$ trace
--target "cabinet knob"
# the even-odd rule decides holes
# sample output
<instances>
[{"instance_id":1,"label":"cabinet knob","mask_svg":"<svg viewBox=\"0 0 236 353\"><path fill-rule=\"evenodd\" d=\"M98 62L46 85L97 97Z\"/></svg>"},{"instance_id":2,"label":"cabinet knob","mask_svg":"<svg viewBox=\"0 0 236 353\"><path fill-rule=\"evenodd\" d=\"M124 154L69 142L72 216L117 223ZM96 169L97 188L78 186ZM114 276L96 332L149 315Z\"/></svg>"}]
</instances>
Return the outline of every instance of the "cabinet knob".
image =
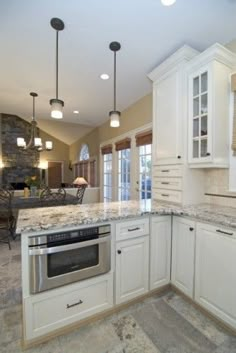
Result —
<instances>
[{"instance_id":1,"label":"cabinet knob","mask_svg":"<svg viewBox=\"0 0 236 353\"><path fill-rule=\"evenodd\" d=\"M190 227L189 230L192 231L195 229L192 227Z\"/></svg>"},{"instance_id":2,"label":"cabinet knob","mask_svg":"<svg viewBox=\"0 0 236 353\"><path fill-rule=\"evenodd\" d=\"M206 156L210 156L211 155L208 151L206 154Z\"/></svg>"},{"instance_id":3,"label":"cabinet knob","mask_svg":"<svg viewBox=\"0 0 236 353\"><path fill-rule=\"evenodd\" d=\"M117 253L120 254L121 254L121 250L117 250Z\"/></svg>"},{"instance_id":4,"label":"cabinet knob","mask_svg":"<svg viewBox=\"0 0 236 353\"><path fill-rule=\"evenodd\" d=\"M181 156L179 155L176 157L179 159L181 159Z\"/></svg>"}]
</instances>

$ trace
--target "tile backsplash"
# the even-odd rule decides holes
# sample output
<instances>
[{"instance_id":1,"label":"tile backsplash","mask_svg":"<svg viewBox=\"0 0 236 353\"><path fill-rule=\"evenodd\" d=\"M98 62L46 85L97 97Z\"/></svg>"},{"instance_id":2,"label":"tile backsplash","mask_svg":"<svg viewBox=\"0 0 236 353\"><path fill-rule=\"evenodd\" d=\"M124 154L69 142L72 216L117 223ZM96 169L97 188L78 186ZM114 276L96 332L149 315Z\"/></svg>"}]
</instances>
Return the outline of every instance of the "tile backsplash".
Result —
<instances>
[{"instance_id":1,"label":"tile backsplash","mask_svg":"<svg viewBox=\"0 0 236 353\"><path fill-rule=\"evenodd\" d=\"M225 206L236 207L236 193L230 192L228 191L229 185L229 170L227 169L207 169L209 170L205 170L205 193L208 194L212 194L210 195L205 195L205 202L213 204Z\"/></svg>"}]
</instances>

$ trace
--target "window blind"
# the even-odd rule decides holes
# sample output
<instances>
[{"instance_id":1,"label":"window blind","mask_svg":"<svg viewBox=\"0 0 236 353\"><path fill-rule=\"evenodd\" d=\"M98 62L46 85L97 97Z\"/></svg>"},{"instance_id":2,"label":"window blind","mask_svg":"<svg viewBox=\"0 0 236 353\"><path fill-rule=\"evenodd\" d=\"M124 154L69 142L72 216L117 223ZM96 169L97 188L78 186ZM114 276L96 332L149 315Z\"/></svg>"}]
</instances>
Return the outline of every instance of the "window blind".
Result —
<instances>
[{"instance_id":1,"label":"window blind","mask_svg":"<svg viewBox=\"0 0 236 353\"><path fill-rule=\"evenodd\" d=\"M135 137L136 139L136 145L137 147L149 144L152 144L152 131L145 131L147 132L142 132L138 134L137 133Z\"/></svg>"},{"instance_id":2,"label":"window blind","mask_svg":"<svg viewBox=\"0 0 236 353\"><path fill-rule=\"evenodd\" d=\"M109 145L103 146L101 149L102 156L103 155L112 153L112 145L111 144Z\"/></svg>"},{"instance_id":3,"label":"window blind","mask_svg":"<svg viewBox=\"0 0 236 353\"><path fill-rule=\"evenodd\" d=\"M122 140L115 143L115 150L118 151L126 149L129 149L131 146L131 140L130 138L126 138Z\"/></svg>"}]
</instances>

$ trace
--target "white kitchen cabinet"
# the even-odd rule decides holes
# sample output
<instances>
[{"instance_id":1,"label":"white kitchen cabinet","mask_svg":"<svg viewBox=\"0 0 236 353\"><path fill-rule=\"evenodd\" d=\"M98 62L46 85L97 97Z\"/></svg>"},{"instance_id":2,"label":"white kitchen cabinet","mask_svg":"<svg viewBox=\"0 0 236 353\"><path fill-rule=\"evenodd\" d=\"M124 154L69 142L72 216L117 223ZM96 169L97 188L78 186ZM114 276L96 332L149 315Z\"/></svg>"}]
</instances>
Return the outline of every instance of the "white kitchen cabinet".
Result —
<instances>
[{"instance_id":1,"label":"white kitchen cabinet","mask_svg":"<svg viewBox=\"0 0 236 353\"><path fill-rule=\"evenodd\" d=\"M176 164L182 163L186 159L187 127L186 117L187 109L186 111L187 105L186 99L187 91L187 79L185 71L185 64L194 57L198 52L187 46L183 46L149 74L148 76L153 82L153 161L155 165Z\"/></svg>"},{"instance_id":2,"label":"white kitchen cabinet","mask_svg":"<svg viewBox=\"0 0 236 353\"><path fill-rule=\"evenodd\" d=\"M171 216L159 216L151 218L151 226L150 249L150 289L158 288L168 284L170 281L170 269L171 247Z\"/></svg>"},{"instance_id":3,"label":"white kitchen cabinet","mask_svg":"<svg viewBox=\"0 0 236 353\"><path fill-rule=\"evenodd\" d=\"M171 282L174 285L189 297L193 298L194 267L195 241L195 222L191 220L181 217L173 217L172 244L172 255L171 278Z\"/></svg>"},{"instance_id":4,"label":"white kitchen cabinet","mask_svg":"<svg viewBox=\"0 0 236 353\"><path fill-rule=\"evenodd\" d=\"M117 242L116 247L116 291L116 304L122 303L138 296L144 294L148 292L149 257L149 235L145 236L141 236L133 239L121 241Z\"/></svg>"},{"instance_id":5,"label":"white kitchen cabinet","mask_svg":"<svg viewBox=\"0 0 236 353\"><path fill-rule=\"evenodd\" d=\"M214 314L234 328L236 328L236 244L236 232L222 227L221 227L199 223L197 224L196 241L196 255L195 278L195 300L210 312Z\"/></svg>"},{"instance_id":6,"label":"white kitchen cabinet","mask_svg":"<svg viewBox=\"0 0 236 353\"><path fill-rule=\"evenodd\" d=\"M113 273L95 277L91 279L71 284L55 289L30 296L23 300L24 322L25 323L24 334L25 341L29 341L41 336L48 334L53 331L74 323L79 321L89 316L93 315L110 308L113 306Z\"/></svg>"},{"instance_id":7,"label":"white kitchen cabinet","mask_svg":"<svg viewBox=\"0 0 236 353\"><path fill-rule=\"evenodd\" d=\"M230 83L229 76L236 64L236 55L221 45L215 44L189 62L187 65L187 70L189 78L189 85L188 120L189 124L188 149L188 160L192 167L220 167L224 168L228 167L229 161L229 115Z\"/></svg>"}]
</instances>

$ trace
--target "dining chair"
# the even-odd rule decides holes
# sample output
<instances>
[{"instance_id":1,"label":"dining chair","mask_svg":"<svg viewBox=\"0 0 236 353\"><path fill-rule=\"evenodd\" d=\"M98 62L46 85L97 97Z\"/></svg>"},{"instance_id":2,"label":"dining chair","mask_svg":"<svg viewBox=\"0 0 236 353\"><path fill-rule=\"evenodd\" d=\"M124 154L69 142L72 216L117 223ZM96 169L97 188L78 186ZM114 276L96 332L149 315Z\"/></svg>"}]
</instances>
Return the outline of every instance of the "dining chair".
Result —
<instances>
[{"instance_id":1,"label":"dining chair","mask_svg":"<svg viewBox=\"0 0 236 353\"><path fill-rule=\"evenodd\" d=\"M13 214L11 202L12 202L12 197L10 193L3 189L0 189L0 231L4 231L4 235L0 238L0 242L9 244L8 245L11 251L10 236L14 239L16 220Z\"/></svg>"},{"instance_id":2,"label":"dining chair","mask_svg":"<svg viewBox=\"0 0 236 353\"><path fill-rule=\"evenodd\" d=\"M54 206L63 205L65 202L66 197L66 193L65 189L61 188L60 188L55 192L51 191L49 188L45 188L41 193L40 196L40 200L42 204L42 206Z\"/></svg>"},{"instance_id":3,"label":"dining chair","mask_svg":"<svg viewBox=\"0 0 236 353\"><path fill-rule=\"evenodd\" d=\"M82 185L78 185L77 189L76 196L78 200L78 204L82 204L83 198L85 191L85 190L87 186L86 184Z\"/></svg>"}]
</instances>

